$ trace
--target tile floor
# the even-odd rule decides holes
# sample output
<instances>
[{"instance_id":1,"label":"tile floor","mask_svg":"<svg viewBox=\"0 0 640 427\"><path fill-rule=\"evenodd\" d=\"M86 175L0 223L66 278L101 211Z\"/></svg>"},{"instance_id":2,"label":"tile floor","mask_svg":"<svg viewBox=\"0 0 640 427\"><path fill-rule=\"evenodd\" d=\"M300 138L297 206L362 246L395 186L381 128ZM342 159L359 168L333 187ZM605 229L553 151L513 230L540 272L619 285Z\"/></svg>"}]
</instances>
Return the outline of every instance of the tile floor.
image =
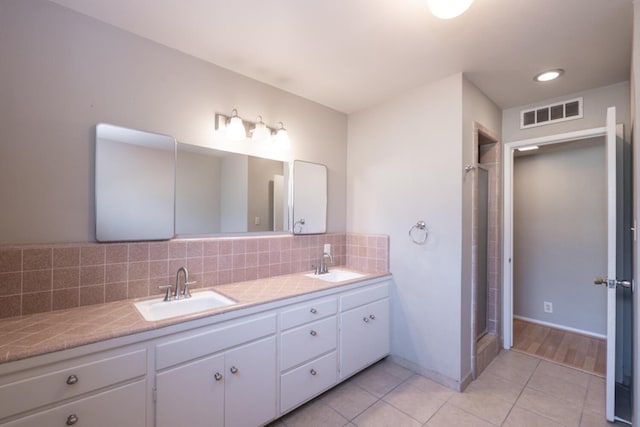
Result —
<instances>
[{"instance_id":1,"label":"tile floor","mask_svg":"<svg viewBox=\"0 0 640 427\"><path fill-rule=\"evenodd\" d=\"M271 424L270 427L294 427L369 426L374 427L435 426L478 427L490 426L545 427L565 426L569 427L614 426L604 420L604 379L584 372L558 365L513 351L502 351L477 380L472 383L464 393L457 393L395 364L389 360L382 361Z\"/></svg>"}]
</instances>

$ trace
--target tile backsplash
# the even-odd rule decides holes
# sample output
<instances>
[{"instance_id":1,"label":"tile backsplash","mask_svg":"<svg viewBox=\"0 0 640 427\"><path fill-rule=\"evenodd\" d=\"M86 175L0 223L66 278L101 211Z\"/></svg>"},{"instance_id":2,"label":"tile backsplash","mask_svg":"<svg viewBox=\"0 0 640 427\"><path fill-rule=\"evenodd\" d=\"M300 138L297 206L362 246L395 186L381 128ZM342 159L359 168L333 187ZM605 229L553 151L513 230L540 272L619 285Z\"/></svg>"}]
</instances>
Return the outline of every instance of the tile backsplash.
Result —
<instances>
[{"instance_id":1,"label":"tile backsplash","mask_svg":"<svg viewBox=\"0 0 640 427\"><path fill-rule=\"evenodd\" d=\"M331 243L335 266L342 265L360 270L380 272L388 271L389 236L342 233L332 233L323 235L226 238L181 239L159 242L54 244L0 246L0 319L23 315L160 294L158 286L175 283L175 275L179 267L186 266L191 280L198 282L192 288L204 287L306 271L319 262L325 243Z\"/></svg>"}]
</instances>

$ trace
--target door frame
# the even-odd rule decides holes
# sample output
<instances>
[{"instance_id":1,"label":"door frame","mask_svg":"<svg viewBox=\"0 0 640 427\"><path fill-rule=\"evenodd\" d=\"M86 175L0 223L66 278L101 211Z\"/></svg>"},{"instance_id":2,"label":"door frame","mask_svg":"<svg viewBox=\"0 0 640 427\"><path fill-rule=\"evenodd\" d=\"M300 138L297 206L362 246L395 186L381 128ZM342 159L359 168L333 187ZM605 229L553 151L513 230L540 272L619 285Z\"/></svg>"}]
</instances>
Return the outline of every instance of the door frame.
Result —
<instances>
[{"instance_id":1,"label":"door frame","mask_svg":"<svg viewBox=\"0 0 640 427\"><path fill-rule=\"evenodd\" d=\"M542 146L597 137L605 137L607 128L603 126L589 129L509 142L504 144L503 157L503 184L504 198L503 209L502 276L503 280L502 289L502 343L504 349L510 349L513 345L513 271L512 267L513 249L513 171L514 153L517 148L535 145Z\"/></svg>"}]
</instances>

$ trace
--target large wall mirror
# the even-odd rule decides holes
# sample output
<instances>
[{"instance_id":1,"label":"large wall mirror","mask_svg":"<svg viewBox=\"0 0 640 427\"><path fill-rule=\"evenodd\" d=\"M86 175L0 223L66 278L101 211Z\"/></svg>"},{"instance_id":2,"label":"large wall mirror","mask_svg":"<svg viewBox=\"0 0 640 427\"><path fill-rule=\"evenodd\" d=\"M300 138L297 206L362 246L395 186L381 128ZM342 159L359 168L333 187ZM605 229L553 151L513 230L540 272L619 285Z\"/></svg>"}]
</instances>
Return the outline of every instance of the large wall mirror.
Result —
<instances>
[{"instance_id":1,"label":"large wall mirror","mask_svg":"<svg viewBox=\"0 0 640 427\"><path fill-rule=\"evenodd\" d=\"M164 240L175 237L217 235L236 233L277 233L314 234L326 232L327 198L327 168L323 165L295 160L292 173L288 162L228 152L176 142L173 137L100 123L96 128L96 237L98 241Z\"/></svg>"},{"instance_id":2,"label":"large wall mirror","mask_svg":"<svg viewBox=\"0 0 640 427\"><path fill-rule=\"evenodd\" d=\"M154 240L171 239L174 234L174 176L176 143L173 137L130 129L108 124L98 124L96 128L95 175L96 220L96 239L102 242L113 241Z\"/></svg>"},{"instance_id":3,"label":"large wall mirror","mask_svg":"<svg viewBox=\"0 0 640 427\"><path fill-rule=\"evenodd\" d=\"M327 168L325 165L296 160L293 166L293 223L292 230L294 234L317 234L326 232L327 202Z\"/></svg>"},{"instance_id":4,"label":"large wall mirror","mask_svg":"<svg viewBox=\"0 0 640 427\"><path fill-rule=\"evenodd\" d=\"M178 143L176 167L176 228L175 232L177 236L256 232L285 232L289 230L289 165L285 162L223 151L186 144Z\"/></svg>"}]
</instances>

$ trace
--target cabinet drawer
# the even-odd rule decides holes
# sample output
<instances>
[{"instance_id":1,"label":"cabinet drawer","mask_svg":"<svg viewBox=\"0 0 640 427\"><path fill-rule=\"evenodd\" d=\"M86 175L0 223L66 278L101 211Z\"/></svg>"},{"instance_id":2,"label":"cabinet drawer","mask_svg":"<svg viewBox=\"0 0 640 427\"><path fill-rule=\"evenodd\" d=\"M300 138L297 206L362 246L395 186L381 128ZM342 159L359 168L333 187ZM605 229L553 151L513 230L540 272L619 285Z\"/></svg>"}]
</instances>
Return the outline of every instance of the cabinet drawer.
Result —
<instances>
[{"instance_id":1,"label":"cabinet drawer","mask_svg":"<svg viewBox=\"0 0 640 427\"><path fill-rule=\"evenodd\" d=\"M337 310L337 300L336 296L331 298L311 301L300 304L285 310L281 314L281 329L284 330L317 320L321 319L328 316L336 314Z\"/></svg>"},{"instance_id":2,"label":"cabinet drawer","mask_svg":"<svg viewBox=\"0 0 640 427\"><path fill-rule=\"evenodd\" d=\"M121 355L94 361L85 360L76 366L70 366L52 365L48 373L0 386L0 419L45 405L66 399L135 378L146 375L146 350L142 349Z\"/></svg>"},{"instance_id":3,"label":"cabinet drawer","mask_svg":"<svg viewBox=\"0 0 640 427\"><path fill-rule=\"evenodd\" d=\"M194 331L183 334L180 338L175 338L157 345L156 350L156 369L162 369L224 350L255 339L274 334L276 330L276 313L255 317L246 320L220 324Z\"/></svg>"},{"instance_id":4,"label":"cabinet drawer","mask_svg":"<svg viewBox=\"0 0 640 427\"><path fill-rule=\"evenodd\" d=\"M382 284L355 291L342 296L340 297L341 307L341 311L345 311L355 307L363 305L389 296L389 291L387 282Z\"/></svg>"},{"instance_id":5,"label":"cabinet drawer","mask_svg":"<svg viewBox=\"0 0 640 427\"><path fill-rule=\"evenodd\" d=\"M47 410L3 424L2 427L61 427L69 425L80 427L111 427L115 426L142 427L146 426L146 381L143 380L120 387Z\"/></svg>"},{"instance_id":6,"label":"cabinet drawer","mask_svg":"<svg viewBox=\"0 0 640 427\"><path fill-rule=\"evenodd\" d=\"M332 352L322 357L312 361L281 376L281 399L280 403L281 413L285 412L334 385L337 380L337 359L336 352Z\"/></svg>"},{"instance_id":7,"label":"cabinet drawer","mask_svg":"<svg viewBox=\"0 0 640 427\"><path fill-rule=\"evenodd\" d=\"M281 339L281 370L286 370L296 365L304 362L336 348L337 340L337 316L331 316L331 317L308 324L302 326L288 331L282 334Z\"/></svg>"}]
</instances>

